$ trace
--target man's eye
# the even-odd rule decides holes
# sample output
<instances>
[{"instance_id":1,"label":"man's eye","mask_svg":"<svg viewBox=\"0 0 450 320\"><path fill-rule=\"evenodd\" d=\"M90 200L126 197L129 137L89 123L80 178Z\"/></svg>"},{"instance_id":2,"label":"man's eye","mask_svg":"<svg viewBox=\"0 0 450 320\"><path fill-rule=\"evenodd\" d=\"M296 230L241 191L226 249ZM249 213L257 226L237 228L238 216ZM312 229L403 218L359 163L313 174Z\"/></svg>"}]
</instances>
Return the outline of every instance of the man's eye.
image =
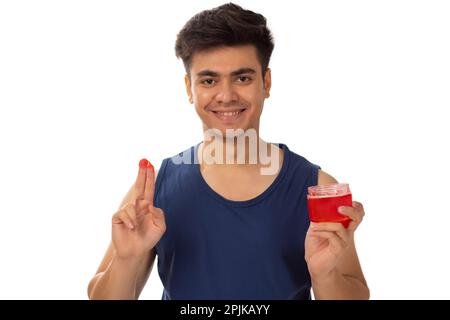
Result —
<instances>
[{"instance_id":1,"label":"man's eye","mask_svg":"<svg viewBox=\"0 0 450 320\"><path fill-rule=\"evenodd\" d=\"M201 83L201 84L208 85L212 85L216 82L215 81L214 79L204 79L206 80L202 80Z\"/></svg>"},{"instance_id":2,"label":"man's eye","mask_svg":"<svg viewBox=\"0 0 450 320\"><path fill-rule=\"evenodd\" d=\"M252 79L250 77L246 76L239 76L238 78L240 82L248 82Z\"/></svg>"}]
</instances>

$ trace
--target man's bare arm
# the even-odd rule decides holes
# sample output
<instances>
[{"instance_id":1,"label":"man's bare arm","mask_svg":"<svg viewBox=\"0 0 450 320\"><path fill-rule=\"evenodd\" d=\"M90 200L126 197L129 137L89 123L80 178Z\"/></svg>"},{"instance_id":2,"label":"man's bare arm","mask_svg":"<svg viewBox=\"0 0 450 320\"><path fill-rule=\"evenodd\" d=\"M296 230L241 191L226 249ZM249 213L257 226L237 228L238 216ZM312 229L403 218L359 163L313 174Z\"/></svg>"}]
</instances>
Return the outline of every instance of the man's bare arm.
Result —
<instances>
[{"instance_id":1,"label":"man's bare arm","mask_svg":"<svg viewBox=\"0 0 450 320\"><path fill-rule=\"evenodd\" d=\"M156 254L154 249L150 250L146 255L133 259L121 260L115 255L113 243L111 242L103 259L95 275L90 282L88 286L88 295L90 299L137 299L142 291L149 277L155 260ZM124 206L134 198L134 184L127 193L119 207L120 208Z\"/></svg>"}]
</instances>

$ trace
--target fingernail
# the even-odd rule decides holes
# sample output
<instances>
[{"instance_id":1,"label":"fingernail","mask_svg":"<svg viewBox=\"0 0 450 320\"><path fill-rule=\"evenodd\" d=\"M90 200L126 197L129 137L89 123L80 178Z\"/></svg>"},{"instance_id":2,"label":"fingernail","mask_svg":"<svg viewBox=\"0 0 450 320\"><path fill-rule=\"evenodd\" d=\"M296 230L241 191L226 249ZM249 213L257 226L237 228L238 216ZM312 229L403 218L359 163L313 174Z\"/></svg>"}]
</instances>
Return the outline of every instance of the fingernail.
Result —
<instances>
[{"instance_id":1,"label":"fingernail","mask_svg":"<svg viewBox=\"0 0 450 320\"><path fill-rule=\"evenodd\" d=\"M128 225L130 229L134 229L134 227L132 223L128 223Z\"/></svg>"},{"instance_id":2,"label":"fingernail","mask_svg":"<svg viewBox=\"0 0 450 320\"><path fill-rule=\"evenodd\" d=\"M338 207L339 214L340 213L344 213L344 209L345 210L343 206L342 206Z\"/></svg>"},{"instance_id":3,"label":"fingernail","mask_svg":"<svg viewBox=\"0 0 450 320\"><path fill-rule=\"evenodd\" d=\"M148 168L153 171L154 171L154 167L153 166L150 162L151 161L148 161L147 165L147 169Z\"/></svg>"}]
</instances>

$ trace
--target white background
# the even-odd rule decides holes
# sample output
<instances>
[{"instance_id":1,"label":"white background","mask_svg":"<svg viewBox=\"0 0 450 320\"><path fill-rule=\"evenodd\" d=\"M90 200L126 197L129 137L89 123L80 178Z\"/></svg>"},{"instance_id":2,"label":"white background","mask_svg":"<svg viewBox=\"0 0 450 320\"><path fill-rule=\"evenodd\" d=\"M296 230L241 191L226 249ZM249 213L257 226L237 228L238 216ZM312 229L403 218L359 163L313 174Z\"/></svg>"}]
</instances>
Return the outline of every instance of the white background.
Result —
<instances>
[{"instance_id":1,"label":"white background","mask_svg":"<svg viewBox=\"0 0 450 320\"><path fill-rule=\"evenodd\" d=\"M175 36L185 22L197 12L220 5L222 1L0 1L0 299L86 299L87 284L97 268L110 240L110 219L136 177L138 159L147 156L158 168L162 159L173 155L200 141L202 137L201 124L185 95L182 64L174 55ZM357 247L373 299L450 299L449 221L448 194L449 190L448 113L450 106L450 6L448 1L269 1L255 0L236 3L266 16L276 41L272 62L273 88L261 120L261 136L268 141L282 142L343 182L350 182L355 199L366 205L366 219L357 231ZM162 288L155 267L141 299L161 299Z\"/></svg>"}]
</instances>

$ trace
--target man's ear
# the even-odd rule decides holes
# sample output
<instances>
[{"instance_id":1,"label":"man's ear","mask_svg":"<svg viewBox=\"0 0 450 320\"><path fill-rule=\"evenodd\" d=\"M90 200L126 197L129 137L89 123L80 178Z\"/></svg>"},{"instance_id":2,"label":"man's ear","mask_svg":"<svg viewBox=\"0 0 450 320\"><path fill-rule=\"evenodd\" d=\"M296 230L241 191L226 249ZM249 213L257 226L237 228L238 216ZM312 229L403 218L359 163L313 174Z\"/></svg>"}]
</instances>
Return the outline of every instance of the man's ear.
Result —
<instances>
[{"instance_id":1,"label":"man's ear","mask_svg":"<svg viewBox=\"0 0 450 320\"><path fill-rule=\"evenodd\" d=\"M192 93L191 86L190 78L188 74L185 75L185 80L186 92L188 96L189 100L189 101L192 105L193 101L193 97Z\"/></svg>"},{"instance_id":2,"label":"man's ear","mask_svg":"<svg viewBox=\"0 0 450 320\"><path fill-rule=\"evenodd\" d=\"M267 67L264 78L264 83L265 97L268 98L270 97L271 81L271 69Z\"/></svg>"}]
</instances>

